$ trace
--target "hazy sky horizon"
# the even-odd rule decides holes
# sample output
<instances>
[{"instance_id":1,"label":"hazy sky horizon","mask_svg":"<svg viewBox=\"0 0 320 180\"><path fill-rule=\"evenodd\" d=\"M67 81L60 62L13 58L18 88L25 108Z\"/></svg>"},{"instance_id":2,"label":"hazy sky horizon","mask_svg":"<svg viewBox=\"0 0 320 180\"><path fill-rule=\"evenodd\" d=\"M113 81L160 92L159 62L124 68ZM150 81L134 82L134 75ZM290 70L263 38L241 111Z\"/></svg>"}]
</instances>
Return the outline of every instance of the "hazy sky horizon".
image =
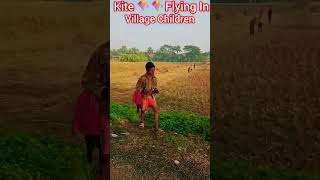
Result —
<instances>
[{"instance_id":1,"label":"hazy sky horizon","mask_svg":"<svg viewBox=\"0 0 320 180\"><path fill-rule=\"evenodd\" d=\"M164 13L164 9L159 13L155 11L153 7L149 7L148 12L143 12L137 4L140 1L134 0L125 0L126 2L130 2L135 4L135 11L131 13L125 12L113 12L113 2L115 1L110 1L111 14L110 19L111 24L110 25L110 43L111 49L118 49L124 45L130 48L136 47L140 50L145 51L148 47L152 47L155 50L159 49L162 45L166 44L171 45L180 45L182 49L184 45L194 45L199 47L204 52L210 51L210 12L198 12L194 15L196 24L153 24L146 26L143 24L127 24L124 17L125 14L131 14L138 13L145 16L148 15L152 15L156 16L161 13L162 14ZM201 0L185 0L185 3L197 3ZM187 12L188 13L179 13L185 16L191 14ZM152 3L152 0L144 0L149 3ZM209 0L203 0L203 2L209 3ZM160 0L161 4L163 4L165 0ZM173 12L169 12L165 14L170 14Z\"/></svg>"}]
</instances>

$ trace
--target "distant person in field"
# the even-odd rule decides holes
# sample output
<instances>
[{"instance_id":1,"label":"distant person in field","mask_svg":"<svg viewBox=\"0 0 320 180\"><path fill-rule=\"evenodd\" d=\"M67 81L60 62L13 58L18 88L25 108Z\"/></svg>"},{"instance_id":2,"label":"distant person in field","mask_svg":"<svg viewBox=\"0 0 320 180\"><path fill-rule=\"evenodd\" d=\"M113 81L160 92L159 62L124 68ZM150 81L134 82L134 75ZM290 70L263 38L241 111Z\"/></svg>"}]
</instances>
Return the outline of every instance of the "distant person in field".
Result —
<instances>
[{"instance_id":1,"label":"distant person in field","mask_svg":"<svg viewBox=\"0 0 320 180\"><path fill-rule=\"evenodd\" d=\"M256 17L254 17L250 20L249 25L249 31L250 35L254 35L255 31L256 19Z\"/></svg>"},{"instance_id":2,"label":"distant person in field","mask_svg":"<svg viewBox=\"0 0 320 180\"><path fill-rule=\"evenodd\" d=\"M268 23L271 24L272 14L272 7L269 7L268 12Z\"/></svg>"},{"instance_id":3,"label":"distant person in field","mask_svg":"<svg viewBox=\"0 0 320 180\"><path fill-rule=\"evenodd\" d=\"M258 31L261 32L262 32L262 30L264 22L263 23L263 18L260 18L258 21Z\"/></svg>"},{"instance_id":4,"label":"distant person in field","mask_svg":"<svg viewBox=\"0 0 320 180\"><path fill-rule=\"evenodd\" d=\"M188 74L190 71L190 67L188 67Z\"/></svg>"},{"instance_id":5,"label":"distant person in field","mask_svg":"<svg viewBox=\"0 0 320 180\"><path fill-rule=\"evenodd\" d=\"M146 73L139 78L137 83L136 86L136 90L140 92L141 94L142 100L142 104L141 115L140 117L141 119L139 127L144 129L144 123L146 112L149 107L154 111L155 129L157 135L163 131L159 128L158 119L158 115L159 117L158 110L155 95L159 93L158 89L157 88L157 79L155 75L155 66L152 62L148 62L145 67L146 69Z\"/></svg>"},{"instance_id":6,"label":"distant person in field","mask_svg":"<svg viewBox=\"0 0 320 180\"><path fill-rule=\"evenodd\" d=\"M82 76L81 84L82 88L82 92L79 97L75 108L75 112L72 127L72 133L75 134L79 133L84 135L86 146L86 155L89 163L93 162L93 152L96 147L99 151L100 173L100 179L106 179L109 175L109 166L108 168L110 157L109 140L110 130L109 121L107 116L109 109L108 105L109 91L108 85L109 65L109 55L110 41L99 46L92 55Z\"/></svg>"},{"instance_id":7,"label":"distant person in field","mask_svg":"<svg viewBox=\"0 0 320 180\"><path fill-rule=\"evenodd\" d=\"M194 70L195 68L195 63L194 65Z\"/></svg>"}]
</instances>

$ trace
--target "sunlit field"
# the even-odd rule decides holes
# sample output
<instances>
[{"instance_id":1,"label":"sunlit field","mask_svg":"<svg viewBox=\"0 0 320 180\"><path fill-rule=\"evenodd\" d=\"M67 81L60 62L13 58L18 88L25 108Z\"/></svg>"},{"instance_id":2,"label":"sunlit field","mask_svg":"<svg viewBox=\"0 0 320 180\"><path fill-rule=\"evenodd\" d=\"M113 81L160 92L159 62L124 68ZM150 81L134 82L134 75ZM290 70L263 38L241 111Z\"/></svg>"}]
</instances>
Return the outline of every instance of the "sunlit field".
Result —
<instances>
[{"instance_id":1,"label":"sunlit field","mask_svg":"<svg viewBox=\"0 0 320 180\"><path fill-rule=\"evenodd\" d=\"M173 63L155 62L156 68L156 73L160 94L156 97L159 108L164 111L169 111L192 112L198 114L209 116L210 108L209 99L210 101L210 68L209 64L196 64L195 69L193 63ZM138 78L145 73L145 62L111 62L111 100L113 101L131 104L132 97ZM193 69L189 74L188 72L188 67L192 67Z\"/></svg>"},{"instance_id":2,"label":"sunlit field","mask_svg":"<svg viewBox=\"0 0 320 180\"><path fill-rule=\"evenodd\" d=\"M273 15L272 24L265 23L262 32L258 32L253 36L249 36L249 20L260 10L259 6L222 6L217 5L214 12L213 41L215 56L213 63L214 70L213 74L216 94L215 113L216 117L214 121L215 132L213 136L215 144L213 152L215 159L232 160L244 160L259 164L266 164L285 168L296 171L301 171L311 174L316 174L320 169L319 140L320 87L319 83L320 73L319 69L320 49L320 25L319 16L320 8L316 6L311 6L304 11L290 6L279 6L273 8ZM265 6L265 16L267 8Z\"/></svg>"}]
</instances>

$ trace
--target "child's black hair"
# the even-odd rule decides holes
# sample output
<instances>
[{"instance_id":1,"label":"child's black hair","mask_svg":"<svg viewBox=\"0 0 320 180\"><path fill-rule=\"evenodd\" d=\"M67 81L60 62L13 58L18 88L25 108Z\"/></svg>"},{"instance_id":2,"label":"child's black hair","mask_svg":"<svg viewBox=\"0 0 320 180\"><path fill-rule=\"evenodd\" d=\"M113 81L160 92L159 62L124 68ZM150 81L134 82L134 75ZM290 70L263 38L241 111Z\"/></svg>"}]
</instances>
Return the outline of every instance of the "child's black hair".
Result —
<instances>
[{"instance_id":1,"label":"child's black hair","mask_svg":"<svg viewBox=\"0 0 320 180\"><path fill-rule=\"evenodd\" d=\"M151 62L148 62L145 67L146 68L146 72L147 71L152 68L156 66Z\"/></svg>"}]
</instances>

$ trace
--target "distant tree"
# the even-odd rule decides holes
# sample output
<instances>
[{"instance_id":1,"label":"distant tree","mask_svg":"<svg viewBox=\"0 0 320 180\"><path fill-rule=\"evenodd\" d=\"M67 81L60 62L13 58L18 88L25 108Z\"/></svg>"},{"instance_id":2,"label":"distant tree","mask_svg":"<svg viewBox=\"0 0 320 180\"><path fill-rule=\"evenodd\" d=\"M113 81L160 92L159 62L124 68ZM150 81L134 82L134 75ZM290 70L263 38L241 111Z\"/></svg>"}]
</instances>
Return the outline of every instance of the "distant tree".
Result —
<instances>
[{"instance_id":1,"label":"distant tree","mask_svg":"<svg viewBox=\"0 0 320 180\"><path fill-rule=\"evenodd\" d=\"M178 54L182 51L180 46L178 45L176 46L174 46L173 49L176 54Z\"/></svg>"},{"instance_id":2,"label":"distant tree","mask_svg":"<svg viewBox=\"0 0 320 180\"><path fill-rule=\"evenodd\" d=\"M154 51L150 46L146 51L146 55L149 61L151 59L154 53Z\"/></svg>"},{"instance_id":3,"label":"distant tree","mask_svg":"<svg viewBox=\"0 0 320 180\"><path fill-rule=\"evenodd\" d=\"M176 61L175 52L174 46L168 45L166 44L160 47L160 48L155 54L153 58L156 61Z\"/></svg>"},{"instance_id":4,"label":"distant tree","mask_svg":"<svg viewBox=\"0 0 320 180\"><path fill-rule=\"evenodd\" d=\"M118 51L114 49L113 48L110 52L110 58L113 58L114 56L118 56Z\"/></svg>"},{"instance_id":5,"label":"distant tree","mask_svg":"<svg viewBox=\"0 0 320 180\"><path fill-rule=\"evenodd\" d=\"M168 61L172 62L197 61L204 61L208 59L209 58L209 54L208 52L204 53L202 53L199 47L191 45L183 46L183 51L179 45L175 46L174 46L166 44L162 46L156 51L154 51L150 46L145 52L141 52L139 49L135 48L131 48L129 49L125 46L123 46L117 50L114 49L110 51L111 55L111 58L115 56L119 57L120 61L126 61L130 62L143 61L151 60L156 61Z\"/></svg>"},{"instance_id":6,"label":"distant tree","mask_svg":"<svg viewBox=\"0 0 320 180\"><path fill-rule=\"evenodd\" d=\"M121 57L118 59L121 61L135 62L138 61L146 61L147 59L146 55L142 52L138 51L140 50L136 48L131 48L129 49L125 46L123 46L117 50L114 49L110 51L110 55L112 59L115 56Z\"/></svg>"},{"instance_id":7,"label":"distant tree","mask_svg":"<svg viewBox=\"0 0 320 180\"><path fill-rule=\"evenodd\" d=\"M139 49L135 48L130 48L128 51L128 53L135 54L140 52Z\"/></svg>"},{"instance_id":8,"label":"distant tree","mask_svg":"<svg viewBox=\"0 0 320 180\"><path fill-rule=\"evenodd\" d=\"M138 53L134 54L126 54L122 55L121 60L122 61L131 62L146 61L147 59L147 57L142 53Z\"/></svg>"},{"instance_id":9,"label":"distant tree","mask_svg":"<svg viewBox=\"0 0 320 180\"><path fill-rule=\"evenodd\" d=\"M174 47L170 45L164 44L166 45L164 45L160 47L160 51L165 52L163 53L173 54L174 52Z\"/></svg>"},{"instance_id":10,"label":"distant tree","mask_svg":"<svg viewBox=\"0 0 320 180\"><path fill-rule=\"evenodd\" d=\"M198 61L201 59L199 59L201 55L201 52L199 47L191 45L186 45L186 47L185 45L183 49L185 52L185 56L188 61Z\"/></svg>"},{"instance_id":11,"label":"distant tree","mask_svg":"<svg viewBox=\"0 0 320 180\"><path fill-rule=\"evenodd\" d=\"M128 53L128 48L126 46L122 46L118 51L119 54L124 54Z\"/></svg>"},{"instance_id":12,"label":"distant tree","mask_svg":"<svg viewBox=\"0 0 320 180\"><path fill-rule=\"evenodd\" d=\"M152 59L155 61L164 61L165 59L166 54L160 49L161 50L156 51Z\"/></svg>"}]
</instances>

